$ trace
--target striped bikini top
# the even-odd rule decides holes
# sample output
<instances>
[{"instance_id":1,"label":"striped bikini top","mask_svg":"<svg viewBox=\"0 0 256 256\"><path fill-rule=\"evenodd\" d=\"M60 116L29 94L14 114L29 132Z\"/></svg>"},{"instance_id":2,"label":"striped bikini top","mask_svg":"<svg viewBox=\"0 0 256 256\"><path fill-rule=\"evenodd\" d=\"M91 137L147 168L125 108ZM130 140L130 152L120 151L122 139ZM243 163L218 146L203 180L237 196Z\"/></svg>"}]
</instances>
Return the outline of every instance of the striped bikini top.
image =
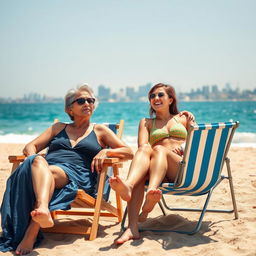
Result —
<instances>
[{"instance_id":1,"label":"striped bikini top","mask_svg":"<svg viewBox=\"0 0 256 256\"><path fill-rule=\"evenodd\" d=\"M151 131L150 130L149 141L150 145L152 145L161 140L165 138L172 137L184 139L186 139L187 135L187 131L185 127L179 122L177 121L175 117L174 116L174 120L176 121L176 124L172 126L169 130L168 132L166 128L163 128L159 129L155 127L155 119L153 119L153 125Z\"/></svg>"}]
</instances>

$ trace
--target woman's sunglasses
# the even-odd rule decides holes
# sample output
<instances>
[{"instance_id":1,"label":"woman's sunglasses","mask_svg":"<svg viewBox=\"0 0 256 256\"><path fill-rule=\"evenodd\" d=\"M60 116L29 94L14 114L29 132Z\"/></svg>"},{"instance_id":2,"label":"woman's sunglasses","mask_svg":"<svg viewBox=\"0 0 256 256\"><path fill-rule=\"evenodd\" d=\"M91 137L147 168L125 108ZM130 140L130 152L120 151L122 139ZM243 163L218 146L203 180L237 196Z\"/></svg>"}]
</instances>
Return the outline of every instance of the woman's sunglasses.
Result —
<instances>
[{"instance_id":1,"label":"woman's sunglasses","mask_svg":"<svg viewBox=\"0 0 256 256\"><path fill-rule=\"evenodd\" d=\"M155 93L151 93L149 96L150 99L153 99L157 96L160 98L166 95L165 94L164 92L160 92L156 94Z\"/></svg>"},{"instance_id":2,"label":"woman's sunglasses","mask_svg":"<svg viewBox=\"0 0 256 256\"><path fill-rule=\"evenodd\" d=\"M95 98L78 98L71 103L71 104L75 103L76 101L78 105L82 105L86 103L87 102L89 104L94 104L95 102Z\"/></svg>"}]
</instances>

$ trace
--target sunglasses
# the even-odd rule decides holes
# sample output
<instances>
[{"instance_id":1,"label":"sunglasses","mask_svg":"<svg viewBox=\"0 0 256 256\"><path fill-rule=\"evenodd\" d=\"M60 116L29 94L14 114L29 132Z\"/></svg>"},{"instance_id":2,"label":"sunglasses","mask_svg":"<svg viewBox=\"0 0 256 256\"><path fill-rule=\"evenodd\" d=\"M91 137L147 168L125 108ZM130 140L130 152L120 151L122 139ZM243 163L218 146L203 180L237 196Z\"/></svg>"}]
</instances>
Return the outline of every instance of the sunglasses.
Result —
<instances>
[{"instance_id":1,"label":"sunglasses","mask_svg":"<svg viewBox=\"0 0 256 256\"><path fill-rule=\"evenodd\" d=\"M86 103L87 102L89 104L94 104L95 102L95 98L78 98L71 103L71 104L75 103L76 101L78 105L82 105Z\"/></svg>"},{"instance_id":2,"label":"sunglasses","mask_svg":"<svg viewBox=\"0 0 256 256\"><path fill-rule=\"evenodd\" d=\"M166 95L165 94L164 92L160 92L156 94L155 93L151 93L149 96L150 99L153 99L157 96L160 98Z\"/></svg>"}]
</instances>

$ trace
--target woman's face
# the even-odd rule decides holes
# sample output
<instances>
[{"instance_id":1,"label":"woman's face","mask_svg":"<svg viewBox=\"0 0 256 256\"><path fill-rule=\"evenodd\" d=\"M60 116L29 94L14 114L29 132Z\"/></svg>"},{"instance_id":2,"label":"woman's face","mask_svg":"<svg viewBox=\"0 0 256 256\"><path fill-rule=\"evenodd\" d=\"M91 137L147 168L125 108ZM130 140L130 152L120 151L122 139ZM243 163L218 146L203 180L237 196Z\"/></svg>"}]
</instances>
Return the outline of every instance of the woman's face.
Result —
<instances>
[{"instance_id":1,"label":"woman's face","mask_svg":"<svg viewBox=\"0 0 256 256\"><path fill-rule=\"evenodd\" d=\"M150 103L152 108L156 111L162 109L167 109L169 112L169 105L172 103L173 99L169 97L164 88L162 87L158 87L160 88L155 89L149 96Z\"/></svg>"},{"instance_id":2,"label":"woman's face","mask_svg":"<svg viewBox=\"0 0 256 256\"><path fill-rule=\"evenodd\" d=\"M73 102L70 108L70 112L71 114L74 118L79 117L91 116L94 110L95 106L94 107L95 100L89 92L85 91L82 91L77 93Z\"/></svg>"}]
</instances>

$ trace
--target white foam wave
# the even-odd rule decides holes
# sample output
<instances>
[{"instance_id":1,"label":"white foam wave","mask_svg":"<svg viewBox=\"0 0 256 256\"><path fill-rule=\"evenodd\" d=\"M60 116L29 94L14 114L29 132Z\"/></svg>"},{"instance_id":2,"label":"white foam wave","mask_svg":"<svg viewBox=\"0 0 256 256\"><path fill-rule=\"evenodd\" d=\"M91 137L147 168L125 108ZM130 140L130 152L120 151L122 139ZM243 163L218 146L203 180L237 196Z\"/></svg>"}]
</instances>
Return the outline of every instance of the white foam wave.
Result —
<instances>
[{"instance_id":1,"label":"white foam wave","mask_svg":"<svg viewBox=\"0 0 256 256\"><path fill-rule=\"evenodd\" d=\"M256 133L250 133L244 132L240 133L239 132L235 133L231 146L234 147L251 147L256 148ZM137 137L135 136L124 136L123 139L128 145L133 146L137 146Z\"/></svg>"},{"instance_id":2,"label":"white foam wave","mask_svg":"<svg viewBox=\"0 0 256 256\"><path fill-rule=\"evenodd\" d=\"M7 134L5 135L0 135L0 143L8 143L21 144L25 144L31 141L39 135L18 134Z\"/></svg>"},{"instance_id":3,"label":"white foam wave","mask_svg":"<svg viewBox=\"0 0 256 256\"><path fill-rule=\"evenodd\" d=\"M232 146L237 147L252 147L256 148L256 133L250 133L244 132L238 133L237 131L234 136L232 144ZM31 135L25 134L7 134L3 135L0 135L0 143L18 143L25 144L29 142L35 138L38 134ZM123 135L123 140L130 146L135 147L133 146L137 146L137 136L125 135L124 137Z\"/></svg>"},{"instance_id":4,"label":"white foam wave","mask_svg":"<svg viewBox=\"0 0 256 256\"><path fill-rule=\"evenodd\" d=\"M232 146L237 147L251 147L256 148L256 133L238 132L234 134L234 137L232 142Z\"/></svg>"}]
</instances>

